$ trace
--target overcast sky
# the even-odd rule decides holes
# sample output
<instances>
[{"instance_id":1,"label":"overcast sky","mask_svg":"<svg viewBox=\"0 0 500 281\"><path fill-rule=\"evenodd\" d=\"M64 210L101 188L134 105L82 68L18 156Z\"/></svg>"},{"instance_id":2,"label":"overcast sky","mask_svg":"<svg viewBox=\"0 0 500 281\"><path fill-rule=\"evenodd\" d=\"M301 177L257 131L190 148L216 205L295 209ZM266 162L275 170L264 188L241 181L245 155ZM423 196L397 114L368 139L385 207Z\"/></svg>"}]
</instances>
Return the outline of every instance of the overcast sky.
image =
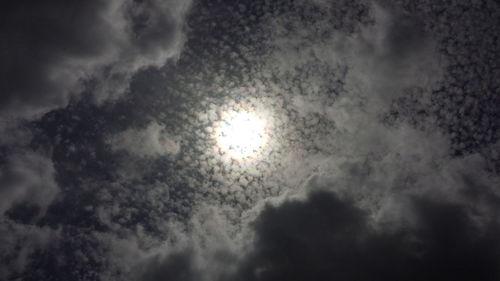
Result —
<instances>
[{"instance_id":1,"label":"overcast sky","mask_svg":"<svg viewBox=\"0 0 500 281\"><path fill-rule=\"evenodd\" d=\"M0 18L0 280L207 281L403 281L500 281L500 4L492 0L462 1L390 0L54 0L40 1L20 0L2 4ZM244 152L234 153L241 144L234 141L253 144Z\"/></svg>"}]
</instances>

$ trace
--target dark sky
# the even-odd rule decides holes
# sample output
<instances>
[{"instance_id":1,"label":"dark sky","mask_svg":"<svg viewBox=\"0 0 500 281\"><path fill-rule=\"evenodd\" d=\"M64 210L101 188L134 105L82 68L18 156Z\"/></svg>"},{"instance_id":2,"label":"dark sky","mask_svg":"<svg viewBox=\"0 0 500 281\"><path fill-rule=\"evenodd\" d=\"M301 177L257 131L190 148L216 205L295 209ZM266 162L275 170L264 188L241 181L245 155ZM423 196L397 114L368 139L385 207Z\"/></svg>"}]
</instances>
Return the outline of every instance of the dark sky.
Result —
<instances>
[{"instance_id":1,"label":"dark sky","mask_svg":"<svg viewBox=\"0 0 500 281\"><path fill-rule=\"evenodd\" d=\"M500 275L500 5L497 1L357 0L56 0L40 1L20 0L2 4L0 19L0 280L250 281L379 281L499 281ZM250 142L254 146L243 153L234 152Z\"/></svg>"}]
</instances>

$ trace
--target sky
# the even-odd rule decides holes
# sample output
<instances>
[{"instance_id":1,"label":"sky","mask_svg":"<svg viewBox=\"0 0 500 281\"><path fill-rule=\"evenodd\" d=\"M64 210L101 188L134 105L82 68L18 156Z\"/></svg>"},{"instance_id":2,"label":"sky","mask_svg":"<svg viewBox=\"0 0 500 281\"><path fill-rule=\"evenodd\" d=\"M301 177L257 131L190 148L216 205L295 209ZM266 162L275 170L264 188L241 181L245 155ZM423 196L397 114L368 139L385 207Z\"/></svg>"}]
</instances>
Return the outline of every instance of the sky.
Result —
<instances>
[{"instance_id":1,"label":"sky","mask_svg":"<svg viewBox=\"0 0 500 281\"><path fill-rule=\"evenodd\" d=\"M3 4L0 14L0 238L0 280L211 281L379 281L496 281L500 280L500 60L500 4L492 0L127 0L18 0Z\"/></svg>"}]
</instances>

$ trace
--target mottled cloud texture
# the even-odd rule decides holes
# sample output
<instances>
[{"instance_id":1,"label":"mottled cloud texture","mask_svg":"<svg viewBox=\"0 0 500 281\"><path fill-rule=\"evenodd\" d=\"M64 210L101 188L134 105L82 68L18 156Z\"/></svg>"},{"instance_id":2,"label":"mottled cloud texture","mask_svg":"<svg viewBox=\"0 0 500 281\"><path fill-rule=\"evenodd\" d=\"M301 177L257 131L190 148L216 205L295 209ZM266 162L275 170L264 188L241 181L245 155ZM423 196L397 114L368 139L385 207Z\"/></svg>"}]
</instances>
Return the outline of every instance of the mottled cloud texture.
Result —
<instances>
[{"instance_id":1,"label":"mottled cloud texture","mask_svg":"<svg viewBox=\"0 0 500 281\"><path fill-rule=\"evenodd\" d=\"M264 29L270 33L272 50L267 55L267 62L260 74L286 83L267 82L266 86L282 99L290 127L295 126L286 139L286 146L274 175L264 180L280 189L276 197L254 199L266 190L261 186L244 185L240 202L252 206L244 210L239 220L240 228L223 250L220 243L203 243L204 239L220 241L224 235L201 229L188 231L197 242L201 230L202 236L201 248L194 247L182 254L175 250L160 263L156 258L147 264L152 267L142 273L143 280L162 280L166 276L179 280L469 280L495 280L499 278L498 222L494 217L498 210L497 175L488 172L488 160L477 153L457 159L450 155L451 145L446 133L439 129L436 118L427 113L420 116L405 112L405 103L417 100L416 106L431 108L433 92L444 84L447 59L439 50L439 38L429 33L421 19L390 5L374 3L367 6L370 23L347 30L328 30L329 14L310 23L293 15L270 19L270 25ZM226 223L218 221L220 227L234 232L230 216ZM336 5L319 2L320 8L334 10ZM228 269L216 267L218 259L223 259ZM310 36L319 30L328 36ZM335 80L342 81L339 88L328 89L335 86ZM293 142L295 136L301 140ZM196 213L192 220L197 221Z\"/></svg>"},{"instance_id":2,"label":"mottled cloud texture","mask_svg":"<svg viewBox=\"0 0 500 281\"><path fill-rule=\"evenodd\" d=\"M500 6L490 1L462 4L445 1L366 1L362 0L270 1L140 1L118 0L8 4L1 12L7 23L0 28L8 40L0 55L3 61L1 86L0 129L5 133L0 139L0 246L1 252L0 279L15 280L260 281L303 280L441 280L500 280L499 164L498 90L498 44L492 41L500 18ZM217 128L228 111L249 111L266 121L267 146L255 153L251 162L232 158L217 143Z\"/></svg>"},{"instance_id":3,"label":"mottled cloud texture","mask_svg":"<svg viewBox=\"0 0 500 281\"><path fill-rule=\"evenodd\" d=\"M60 194L61 190L57 181L58 172L52 159L54 144L35 137L28 122L37 122L45 113L67 106L71 100L79 101L83 95L91 97L94 102L100 103L121 97L127 89L134 74L147 67L162 67L168 60L177 58L185 41L184 32L184 20L192 1L93 1L18 1L4 4L0 13L0 31L2 38L0 45L0 144L1 148L0 155L0 228L2 260L0 267L0 279L17 278L31 262L38 260L50 240L57 241L58 236L50 234L59 228L53 224L53 230L42 221L47 209ZM171 148L156 145L153 140L146 150L135 151L140 154L162 153ZM74 144L66 144L74 149Z\"/></svg>"}]
</instances>

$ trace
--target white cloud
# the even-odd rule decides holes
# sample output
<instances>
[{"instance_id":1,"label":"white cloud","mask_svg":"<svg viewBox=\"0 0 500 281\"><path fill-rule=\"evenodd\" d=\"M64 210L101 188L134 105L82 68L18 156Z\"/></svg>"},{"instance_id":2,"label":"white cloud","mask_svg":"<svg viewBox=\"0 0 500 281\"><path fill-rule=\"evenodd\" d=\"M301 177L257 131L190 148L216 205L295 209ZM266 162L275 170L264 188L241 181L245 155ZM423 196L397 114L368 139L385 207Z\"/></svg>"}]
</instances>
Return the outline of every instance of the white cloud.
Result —
<instances>
[{"instance_id":1,"label":"white cloud","mask_svg":"<svg viewBox=\"0 0 500 281\"><path fill-rule=\"evenodd\" d=\"M109 142L114 150L124 150L136 156L143 157L174 156L179 153L180 147L178 143L173 136L170 135L166 132L165 127L153 121L147 127L139 129L129 129L111 137L110 138Z\"/></svg>"}]
</instances>

